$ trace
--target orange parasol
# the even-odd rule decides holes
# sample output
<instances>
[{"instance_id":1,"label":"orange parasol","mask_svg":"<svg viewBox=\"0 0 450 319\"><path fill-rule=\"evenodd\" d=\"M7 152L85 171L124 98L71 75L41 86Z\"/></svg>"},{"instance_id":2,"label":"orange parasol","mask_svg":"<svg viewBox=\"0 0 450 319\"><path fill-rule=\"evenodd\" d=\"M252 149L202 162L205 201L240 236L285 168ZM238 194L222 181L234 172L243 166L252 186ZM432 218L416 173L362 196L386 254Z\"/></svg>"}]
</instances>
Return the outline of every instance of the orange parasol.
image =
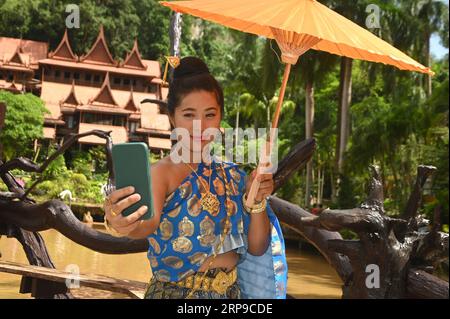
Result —
<instances>
[{"instance_id":1,"label":"orange parasol","mask_svg":"<svg viewBox=\"0 0 450 319\"><path fill-rule=\"evenodd\" d=\"M325 51L334 54L357 59L392 65L402 70L415 71L428 74L434 74L429 68L422 65L380 38L315 0L245 0L195 0L191 1L163 1L159 3L179 13L185 13L241 31L275 39L282 53L282 61L286 64L278 100L272 122L272 128L277 128L279 115L283 101L286 86L292 64L297 64L298 57L310 49ZM251 205L254 201L254 197L259 187L259 183L254 181L249 194L247 204Z\"/></svg>"}]
</instances>

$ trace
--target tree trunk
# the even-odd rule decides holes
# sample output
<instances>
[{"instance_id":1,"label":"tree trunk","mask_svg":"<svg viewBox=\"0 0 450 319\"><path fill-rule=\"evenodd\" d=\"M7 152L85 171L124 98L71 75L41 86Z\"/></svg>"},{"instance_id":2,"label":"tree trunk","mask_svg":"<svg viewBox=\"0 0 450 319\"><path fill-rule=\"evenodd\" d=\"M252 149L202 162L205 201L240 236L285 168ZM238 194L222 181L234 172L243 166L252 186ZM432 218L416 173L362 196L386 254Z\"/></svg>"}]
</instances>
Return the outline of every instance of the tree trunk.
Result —
<instances>
[{"instance_id":1,"label":"tree trunk","mask_svg":"<svg viewBox=\"0 0 450 319\"><path fill-rule=\"evenodd\" d=\"M321 169L318 165L317 170L317 194L316 199L317 197L317 202L320 203L321 201L321 195L320 191L321 185Z\"/></svg>"},{"instance_id":2,"label":"tree trunk","mask_svg":"<svg viewBox=\"0 0 450 319\"><path fill-rule=\"evenodd\" d=\"M0 102L0 133L1 133L3 128L6 115L6 104L2 102ZM1 142L0 144L0 160L2 160L3 151L3 147Z\"/></svg>"},{"instance_id":3,"label":"tree trunk","mask_svg":"<svg viewBox=\"0 0 450 319\"><path fill-rule=\"evenodd\" d=\"M344 157L348 141L350 127L349 114L350 114L349 109L351 101L352 79L352 59L345 57L341 57L340 79L339 98L338 119L337 128L336 151L335 167L336 189L335 199L338 195L340 182L340 176L343 172L345 158Z\"/></svg>"},{"instance_id":4,"label":"tree trunk","mask_svg":"<svg viewBox=\"0 0 450 319\"><path fill-rule=\"evenodd\" d=\"M431 35L429 31L427 31L425 35L425 59L426 63L425 66L431 67L431 60L430 47ZM432 78L430 74L424 76L426 76L426 93L427 97L430 97L432 93Z\"/></svg>"},{"instance_id":5,"label":"tree trunk","mask_svg":"<svg viewBox=\"0 0 450 319\"><path fill-rule=\"evenodd\" d=\"M239 121L240 113L239 108L238 106L236 116L235 133L235 143L236 147L238 146L239 132Z\"/></svg>"},{"instance_id":6,"label":"tree trunk","mask_svg":"<svg viewBox=\"0 0 450 319\"><path fill-rule=\"evenodd\" d=\"M314 110L314 88L312 82L308 81L306 85L305 91L306 95L305 116L305 131L306 139L312 138L313 134ZM312 159L307 163L306 177L305 196L305 207L309 208L311 204L312 175L312 164L313 166Z\"/></svg>"},{"instance_id":7,"label":"tree trunk","mask_svg":"<svg viewBox=\"0 0 450 319\"><path fill-rule=\"evenodd\" d=\"M335 203L337 199L337 185L336 187L337 180L335 172L335 168L331 162L330 164L330 177L331 195L331 202Z\"/></svg>"},{"instance_id":8,"label":"tree trunk","mask_svg":"<svg viewBox=\"0 0 450 319\"><path fill-rule=\"evenodd\" d=\"M323 200L323 187L325 183L325 169L326 168L322 167L322 170L320 182L320 186L319 190L320 194L319 199L319 203L322 204Z\"/></svg>"}]
</instances>

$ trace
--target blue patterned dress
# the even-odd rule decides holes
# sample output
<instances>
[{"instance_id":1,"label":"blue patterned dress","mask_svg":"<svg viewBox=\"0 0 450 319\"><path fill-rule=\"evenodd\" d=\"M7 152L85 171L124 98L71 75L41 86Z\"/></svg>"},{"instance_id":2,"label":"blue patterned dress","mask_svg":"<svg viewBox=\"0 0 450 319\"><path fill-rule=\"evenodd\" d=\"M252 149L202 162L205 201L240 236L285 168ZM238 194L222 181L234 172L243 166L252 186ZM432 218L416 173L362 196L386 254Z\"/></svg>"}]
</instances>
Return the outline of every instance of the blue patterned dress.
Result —
<instances>
[{"instance_id":1,"label":"blue patterned dress","mask_svg":"<svg viewBox=\"0 0 450 319\"><path fill-rule=\"evenodd\" d=\"M212 214L201 207L200 200L203 191L201 178L204 184L209 182L209 166L201 162L198 166L196 172L189 175L181 182L179 187L167 197L163 209L159 228L152 234L148 236L149 246L148 256L154 277L152 280L165 283L179 281L197 272L206 258L212 254L218 242L222 227L227 215L225 206L226 192L224 183L233 183L235 193L229 194L233 209L230 216L231 226L231 233L227 235L222 248L217 253L223 253L234 249L240 256L237 266L238 274L238 282L241 298L257 298L282 299L286 298L287 269L284 240L278 220L270 206L265 207L271 224L271 242L263 256L254 256L247 252L248 244L247 239L250 217L243 207L242 197L245 192L245 172L239 168L237 164L229 162L219 162L213 159L212 163L210 191L217 196L220 203L220 209ZM227 179L226 182L216 165L223 165Z\"/></svg>"}]
</instances>

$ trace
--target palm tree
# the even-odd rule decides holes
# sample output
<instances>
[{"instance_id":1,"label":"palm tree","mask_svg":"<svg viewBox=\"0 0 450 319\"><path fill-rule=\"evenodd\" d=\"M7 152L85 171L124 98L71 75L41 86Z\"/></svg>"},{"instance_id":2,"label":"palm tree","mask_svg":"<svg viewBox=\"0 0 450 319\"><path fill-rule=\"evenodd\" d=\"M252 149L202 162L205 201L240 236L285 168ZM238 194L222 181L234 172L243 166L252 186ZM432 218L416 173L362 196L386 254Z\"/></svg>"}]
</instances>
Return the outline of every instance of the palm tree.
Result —
<instances>
[{"instance_id":1,"label":"palm tree","mask_svg":"<svg viewBox=\"0 0 450 319\"><path fill-rule=\"evenodd\" d=\"M320 83L336 64L337 60L336 56L327 53L322 51L316 51L310 50L301 56L295 66L293 66L291 84L293 86L292 91L299 84L303 86L305 91L305 138L312 138L314 134L314 111L315 107L314 92L314 87L316 83ZM312 160L307 163L305 191L305 206L310 208L311 202L311 197L313 174L313 163Z\"/></svg>"},{"instance_id":2,"label":"palm tree","mask_svg":"<svg viewBox=\"0 0 450 319\"><path fill-rule=\"evenodd\" d=\"M338 115L336 148L334 173L335 179L332 180L332 201L336 199L339 189L340 177L343 172L344 162L345 158L344 157L347 147L350 131L350 112L352 85L352 77L353 59L344 56L340 58L340 73L339 102ZM358 24L363 25L367 16L366 7L368 3L365 1L354 3L356 2L340 1L329 1L329 5L337 12Z\"/></svg>"},{"instance_id":3,"label":"palm tree","mask_svg":"<svg viewBox=\"0 0 450 319\"><path fill-rule=\"evenodd\" d=\"M410 14L416 19L416 32L418 31L421 36L416 36L416 49L420 56L422 63L427 66L431 66L430 41L433 34L441 31L446 15L448 21L448 6L443 1L433 0L416 0L407 2L403 5L408 6ZM425 79L425 90L427 97L431 96L432 90L432 86L431 75L424 75Z\"/></svg>"}]
</instances>

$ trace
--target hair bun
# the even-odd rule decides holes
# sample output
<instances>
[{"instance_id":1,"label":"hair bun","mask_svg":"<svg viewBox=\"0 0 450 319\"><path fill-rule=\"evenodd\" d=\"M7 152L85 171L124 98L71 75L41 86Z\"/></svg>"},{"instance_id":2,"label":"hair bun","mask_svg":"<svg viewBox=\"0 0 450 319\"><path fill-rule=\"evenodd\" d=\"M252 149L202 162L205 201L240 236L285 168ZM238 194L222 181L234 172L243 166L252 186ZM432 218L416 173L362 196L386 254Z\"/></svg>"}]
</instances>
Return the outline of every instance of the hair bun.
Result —
<instances>
[{"instance_id":1,"label":"hair bun","mask_svg":"<svg viewBox=\"0 0 450 319\"><path fill-rule=\"evenodd\" d=\"M177 79L179 78L191 76L205 73L209 73L209 70L206 64L200 59L196 57L190 56L181 59L179 64L174 70L173 75L173 79Z\"/></svg>"}]
</instances>

